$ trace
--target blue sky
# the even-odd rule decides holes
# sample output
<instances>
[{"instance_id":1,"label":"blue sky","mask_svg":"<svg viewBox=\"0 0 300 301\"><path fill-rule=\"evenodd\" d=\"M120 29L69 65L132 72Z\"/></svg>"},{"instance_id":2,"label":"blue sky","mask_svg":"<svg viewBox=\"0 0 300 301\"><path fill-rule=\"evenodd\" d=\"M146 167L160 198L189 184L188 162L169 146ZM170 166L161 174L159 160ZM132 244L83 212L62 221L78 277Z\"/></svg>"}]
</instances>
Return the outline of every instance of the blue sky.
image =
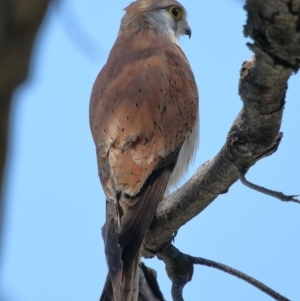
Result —
<instances>
[{"instance_id":1,"label":"blue sky","mask_svg":"<svg viewBox=\"0 0 300 301\"><path fill-rule=\"evenodd\" d=\"M94 146L89 129L88 116L89 97L95 77L105 62L116 37L124 8L129 2L124 0L111 1L109 5L96 0L78 1L65 0L60 6L51 9L39 34L34 52L29 80L15 93L11 129L12 135L6 193L7 204L0 293L1 301L98 300L107 271L101 235L101 227L104 221L104 196L98 179ZM300 297L300 225L299 220L300 206L292 203L284 203L250 190L238 182L232 186L227 194L221 196L200 215L180 229L175 241L175 246L184 252L218 261L243 271L263 282L292 300ZM200 146L194 166L190 168L188 178L202 163L216 155L224 143L229 128L242 106L238 93L239 72L242 62L252 55L246 46L242 32L246 17L241 1L228 0L219 2L186 0L182 2L189 13L189 22L193 32L192 39L182 38L181 44L194 71L200 92ZM293 75L289 83L282 127L284 137L277 153L259 162L250 170L247 177L256 183L291 194L300 194L299 175L300 166L299 115L299 75ZM193 280L185 287L184 294L185 300L271 300L268 296L240 280L216 270L196 265ZM170 300L170 282L165 273L163 263L155 259L145 262L157 270L160 285L166 299Z\"/></svg>"}]
</instances>

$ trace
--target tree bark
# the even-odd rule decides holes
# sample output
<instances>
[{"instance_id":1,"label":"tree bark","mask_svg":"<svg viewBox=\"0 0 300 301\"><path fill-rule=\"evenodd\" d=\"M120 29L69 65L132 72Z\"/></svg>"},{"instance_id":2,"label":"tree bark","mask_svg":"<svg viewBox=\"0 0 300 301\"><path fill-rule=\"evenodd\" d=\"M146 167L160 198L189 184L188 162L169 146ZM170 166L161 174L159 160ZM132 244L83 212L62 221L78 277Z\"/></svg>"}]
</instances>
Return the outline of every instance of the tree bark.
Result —
<instances>
[{"instance_id":1,"label":"tree bark","mask_svg":"<svg viewBox=\"0 0 300 301\"><path fill-rule=\"evenodd\" d=\"M188 269L180 268L190 266L179 258L187 258L180 252L167 252L174 249L171 244L172 239L180 227L200 213L221 194L227 192L229 188L259 160L276 152L283 134L279 132L282 120L288 80L292 73L298 71L300 62L300 0L247 0L244 8L247 12L247 22L244 28L244 35L253 38L254 44L247 44L254 53L251 59L243 63L240 73L239 94L243 103L243 107L230 129L224 145L216 156L202 165L187 183L160 203L157 213L144 242L143 256L148 257L156 255L164 261L168 275L172 282L172 292L173 300L183 300L182 291L186 283L191 280L193 266ZM277 300L289 300L268 287L256 286Z\"/></svg>"},{"instance_id":2,"label":"tree bark","mask_svg":"<svg viewBox=\"0 0 300 301\"><path fill-rule=\"evenodd\" d=\"M255 54L251 59L243 63L240 74L239 94L243 102L243 107L229 131L225 144L216 156L202 165L187 183L161 202L154 220L145 240L143 253L145 257L152 256L159 253L161 249L171 241L174 234L179 228L201 212L222 193L226 193L231 185L239 179L240 173L244 173L259 160L274 153L278 148L282 135L279 131L281 126L288 80L291 74L299 69L300 57L300 0L248 0L245 6L248 16L244 31L245 36L249 36L254 40L254 44L247 44Z\"/></svg>"},{"instance_id":3,"label":"tree bark","mask_svg":"<svg viewBox=\"0 0 300 301\"><path fill-rule=\"evenodd\" d=\"M233 123L223 147L215 157L203 164L186 184L162 201L144 243L144 256L161 255L167 265L168 259L163 251L163 247L168 245L179 228L201 212L221 194L226 192L239 178L240 173L245 173L259 160L274 153L278 148L282 135L279 131L282 120L288 79L292 73L298 70L300 62L300 0L247 0L245 6L248 16L244 31L245 36L250 36L255 43L248 45L254 53L253 57L242 64L239 88L239 93L243 102L243 108ZM13 93L20 84L26 80L28 73L35 38L51 0L0 0L0 155L0 179L2 187L0 193L0 217L2 222L4 166L7 155L7 147L9 123L9 117ZM169 268L170 277L176 285L176 277Z\"/></svg>"}]
</instances>

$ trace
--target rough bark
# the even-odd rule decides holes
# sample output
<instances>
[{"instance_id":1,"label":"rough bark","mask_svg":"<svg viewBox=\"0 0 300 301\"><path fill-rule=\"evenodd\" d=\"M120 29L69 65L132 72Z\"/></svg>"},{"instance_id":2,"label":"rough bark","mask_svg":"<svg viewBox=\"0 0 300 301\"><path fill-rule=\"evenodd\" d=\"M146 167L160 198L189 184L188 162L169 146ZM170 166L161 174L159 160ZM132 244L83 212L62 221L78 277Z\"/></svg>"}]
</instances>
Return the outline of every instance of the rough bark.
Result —
<instances>
[{"instance_id":1,"label":"rough bark","mask_svg":"<svg viewBox=\"0 0 300 301\"><path fill-rule=\"evenodd\" d=\"M173 288L184 279L188 282L191 278L191 270L187 269L186 275L178 273L178 268L169 265L172 261L166 251L173 236L179 228L201 212L222 193L226 193L231 185L237 181L240 173L244 173L259 160L274 153L279 145L282 136L279 132L283 114L288 79L293 72L298 70L300 62L300 0L247 0L245 7L248 14L247 24L244 29L244 34L252 38L255 43L247 45L254 51L254 56L242 64L239 88L239 93L243 102L243 108L237 117L229 131L225 144L216 156L202 165L189 181L160 204L154 221L144 243L144 256L150 256L156 254L165 261L169 276L173 281ZM0 180L3 184L3 176L7 146L9 114L13 92L27 77L32 49L37 32L43 19L50 0L0 0L0 142ZM179 285L179 291L174 290L174 295L178 293L178 299L182 298L181 292L184 285ZM0 197L3 197L1 189Z\"/></svg>"},{"instance_id":2,"label":"rough bark","mask_svg":"<svg viewBox=\"0 0 300 301\"><path fill-rule=\"evenodd\" d=\"M149 257L155 254L164 261L168 275L172 282L172 295L174 301L183 300L182 293L183 287L192 277L192 267L185 269L180 268L184 263L178 258L184 258L181 252L165 252L170 249L172 238L179 228L200 213L222 193L226 193L231 186L259 160L274 153L278 147L283 134L279 132L282 120L288 80L292 73L298 71L300 60L300 0L247 0L245 6L248 16L244 31L245 36L249 36L254 40L254 44L247 44L254 53L251 59L243 63L240 73L239 94L243 103L243 107L229 131L225 144L216 156L202 165L187 183L161 202L154 220L144 242L143 256ZM269 288L265 289L257 285L262 291L266 292L276 300L289 300Z\"/></svg>"},{"instance_id":3,"label":"rough bark","mask_svg":"<svg viewBox=\"0 0 300 301\"><path fill-rule=\"evenodd\" d=\"M144 256L159 252L159 250L165 245L172 240L173 235L179 228L204 210L219 195L227 192L230 186L238 180L240 172L245 172L259 160L274 153L279 145L282 135L279 131L282 119L288 80L291 74L299 69L300 49L300 0L289 1L285 0L248 0L245 6L248 16L244 31L245 36L249 36L254 40L254 44L247 44L255 55L249 60L243 63L240 74L239 94L243 102L243 107L229 131L225 144L216 156L202 165L186 184L162 201L144 243Z\"/></svg>"}]
</instances>

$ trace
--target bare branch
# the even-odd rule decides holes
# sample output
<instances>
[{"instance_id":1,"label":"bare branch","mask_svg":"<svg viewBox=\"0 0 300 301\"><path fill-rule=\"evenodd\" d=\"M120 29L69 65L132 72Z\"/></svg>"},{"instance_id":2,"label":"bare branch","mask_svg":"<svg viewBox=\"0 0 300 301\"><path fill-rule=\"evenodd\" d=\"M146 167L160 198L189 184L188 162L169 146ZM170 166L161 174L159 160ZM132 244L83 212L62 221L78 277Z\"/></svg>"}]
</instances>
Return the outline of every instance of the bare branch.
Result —
<instances>
[{"instance_id":1,"label":"bare branch","mask_svg":"<svg viewBox=\"0 0 300 301\"><path fill-rule=\"evenodd\" d=\"M298 70L300 62L300 33L299 29L300 11L300 0L289 1L283 0L248 0L245 6L248 16L247 23L244 30L245 36L251 36L254 40L254 44L247 44L255 55L249 60L243 63L240 74L239 93L243 102L243 107L229 131L226 142L218 154L212 159L203 164L186 184L162 201L144 242L144 248L143 255L146 257L156 255L165 262L168 275L172 281L172 296L175 301L183 300L182 293L183 287L191 279L193 272L193 260L187 255L181 253L170 245L173 236L179 228L200 213L221 194L227 192L230 186L240 178L240 171L244 174L259 160L276 152L283 135L279 132L282 119L288 80L293 71ZM289 300L276 292L254 279L240 272L226 266L202 259L202 263L206 263L242 278L268 294L277 300ZM197 263L201 262L199 258Z\"/></svg>"},{"instance_id":2,"label":"bare branch","mask_svg":"<svg viewBox=\"0 0 300 301\"><path fill-rule=\"evenodd\" d=\"M183 289L187 282L191 281L193 273L193 265L198 264L207 266L215 268L239 278L245 281L254 286L260 290L264 292L275 300L282 301L288 301L290 300L281 295L261 282L250 276L244 273L226 265L210 260L199 257L195 257L185 254L181 252L171 244L169 244L160 251L157 258L163 260L166 265L167 273L172 282L172 296L174 301L184 301L182 294Z\"/></svg>"},{"instance_id":3,"label":"bare branch","mask_svg":"<svg viewBox=\"0 0 300 301\"><path fill-rule=\"evenodd\" d=\"M265 188L261 186L259 186L250 182L245 178L245 174L244 173L240 173L240 177L239 178L242 183L246 186L256 191L273 197L285 202L293 202L299 204L300 204L300 202L296 197L299 195L286 195L281 192L276 191Z\"/></svg>"},{"instance_id":4,"label":"bare branch","mask_svg":"<svg viewBox=\"0 0 300 301\"><path fill-rule=\"evenodd\" d=\"M157 275L156 271L148 267L143 263L140 263L139 270L139 294L138 301L165 301L165 300L159 287L157 280Z\"/></svg>"},{"instance_id":5,"label":"bare branch","mask_svg":"<svg viewBox=\"0 0 300 301\"><path fill-rule=\"evenodd\" d=\"M173 235L179 228L201 212L216 199L219 194L226 193L231 185L239 179L241 171L246 172L259 160L276 152L282 137L279 131L281 125L288 79L293 72L298 70L300 62L300 33L299 29L300 11L300 0L247 0L245 8L248 13L248 18L244 33L254 39L254 44L248 44L255 55L242 65L239 87L239 93L243 102L243 107L229 131L226 142L218 154L212 159L200 166L194 176L182 187L163 201L159 207L154 221L144 243L144 256L150 256L156 254L165 261L168 274L173 283L172 290L172 296L175 301L183 301L182 290L186 283L191 280L193 273L193 263L205 262L214 265L212 261L208 261L198 258L198 262L191 260L191 256L174 251L174 247L168 244L172 239ZM0 0L0 116L1 127L0 138L1 145L0 160L0 177L1 183L6 155L8 119L13 91L27 78L32 48L37 32L47 9L50 0L32 0L30 5L23 1ZM243 274L223 265L225 270L237 275ZM281 299L275 300L289 300L275 292ZM262 284L255 280L257 287L262 288ZM247 276L250 283L252 278ZM215 267L222 266L216 263Z\"/></svg>"},{"instance_id":6,"label":"bare branch","mask_svg":"<svg viewBox=\"0 0 300 301\"><path fill-rule=\"evenodd\" d=\"M260 290L264 292L274 299L280 301L288 301L290 300L281 295L261 282L250 276L240 271L226 265L210 260L198 257L199 258L193 257L194 263L194 264L198 264L207 266L215 268L232 275L245 281L254 286Z\"/></svg>"},{"instance_id":7,"label":"bare branch","mask_svg":"<svg viewBox=\"0 0 300 301\"><path fill-rule=\"evenodd\" d=\"M159 259L163 260L166 266L166 271L168 275L172 282L172 290L171 290L173 301L184 301L182 294L184 286L192 279L193 273L193 263L190 256L182 253L176 248L171 244L167 244L161 251L158 255L157 255Z\"/></svg>"},{"instance_id":8,"label":"bare branch","mask_svg":"<svg viewBox=\"0 0 300 301\"><path fill-rule=\"evenodd\" d=\"M276 152L282 137L279 131L281 125L288 79L294 70L299 67L300 57L300 33L298 29L298 22L300 15L300 0L289 1L279 0L248 0L245 7L248 13L248 19L245 28L245 35L250 35L254 40L254 44L249 46L256 55L242 64L239 86L239 93L243 102L243 107L229 131L227 139L221 150L214 158L203 164L186 184L161 202L154 220L144 243L144 256L152 256L171 240L173 235L179 228L204 210L220 194L227 192L230 186L239 179L239 171L247 172L257 161Z\"/></svg>"}]
</instances>

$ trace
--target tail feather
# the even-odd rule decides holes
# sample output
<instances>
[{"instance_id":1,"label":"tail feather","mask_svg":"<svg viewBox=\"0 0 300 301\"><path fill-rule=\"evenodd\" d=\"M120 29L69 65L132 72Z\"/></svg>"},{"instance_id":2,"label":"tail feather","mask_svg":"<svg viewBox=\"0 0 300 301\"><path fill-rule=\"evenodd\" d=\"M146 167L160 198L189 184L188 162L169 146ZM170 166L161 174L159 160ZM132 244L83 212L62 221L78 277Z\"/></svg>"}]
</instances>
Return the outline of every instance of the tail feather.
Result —
<instances>
[{"instance_id":1,"label":"tail feather","mask_svg":"<svg viewBox=\"0 0 300 301\"><path fill-rule=\"evenodd\" d=\"M156 272L141 262L136 270L135 259L128 272L128 274L131 270L131 276L127 278L128 280L125 285L125 295L124 293L125 300L151 301L165 301L165 300L160 290L156 277ZM114 299L112 284L109 275L108 275L104 286L100 301L117 301L120 299ZM140 289L131 291L126 294L127 287L136 287L137 284ZM119 296L114 296L117 298Z\"/></svg>"},{"instance_id":2,"label":"tail feather","mask_svg":"<svg viewBox=\"0 0 300 301\"><path fill-rule=\"evenodd\" d=\"M117 201L113 200L107 200L106 209L106 222L102 230L102 233L105 244L105 250L109 271L110 280L115 301L138 301L139 277L139 263L143 240L150 226L156 211L158 205L162 198L170 176L174 168L180 147L175 152L171 154L161 162L160 168L154 170L144 184L140 192L134 196L130 196L125 194L119 194Z\"/></svg>"},{"instance_id":3,"label":"tail feather","mask_svg":"<svg viewBox=\"0 0 300 301\"><path fill-rule=\"evenodd\" d=\"M124 300L127 301L131 301L138 300L139 286L139 264L140 260L141 248L140 248L131 265L129 269L124 276L124 279L121 279L125 282L124 289Z\"/></svg>"}]
</instances>

